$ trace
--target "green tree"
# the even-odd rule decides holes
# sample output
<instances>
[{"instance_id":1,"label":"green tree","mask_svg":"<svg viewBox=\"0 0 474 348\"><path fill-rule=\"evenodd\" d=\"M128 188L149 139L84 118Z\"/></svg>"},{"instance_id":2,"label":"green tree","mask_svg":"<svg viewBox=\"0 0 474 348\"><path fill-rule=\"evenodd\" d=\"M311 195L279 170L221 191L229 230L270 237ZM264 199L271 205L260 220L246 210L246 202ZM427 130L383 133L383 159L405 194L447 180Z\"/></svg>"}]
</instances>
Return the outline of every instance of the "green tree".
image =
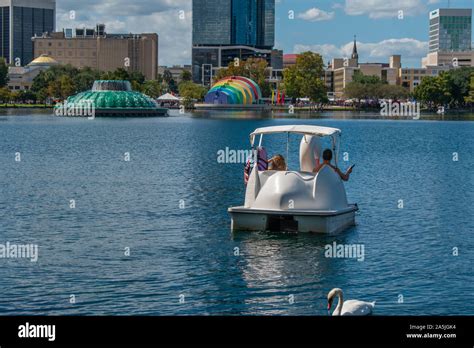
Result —
<instances>
[{"instance_id":1,"label":"green tree","mask_svg":"<svg viewBox=\"0 0 474 348\"><path fill-rule=\"evenodd\" d=\"M256 82L259 86L261 90L264 97L268 97L271 93L270 84L266 81L268 73L268 64L266 60L262 58L250 58L245 61L241 61L237 60L230 62L227 68L220 69L217 73L214 80L217 81L223 78L233 76L241 76L246 77Z\"/></svg>"},{"instance_id":2,"label":"green tree","mask_svg":"<svg viewBox=\"0 0 474 348\"><path fill-rule=\"evenodd\" d=\"M179 94L183 99L183 103L186 108L192 107L194 100L202 100L207 92L207 89L199 84L194 83L190 81L184 81L179 84Z\"/></svg>"},{"instance_id":3,"label":"green tree","mask_svg":"<svg viewBox=\"0 0 474 348\"><path fill-rule=\"evenodd\" d=\"M164 69L163 76L163 80L168 86L170 82L173 78L171 73L170 70L166 69L165 71Z\"/></svg>"},{"instance_id":4,"label":"green tree","mask_svg":"<svg viewBox=\"0 0 474 348\"><path fill-rule=\"evenodd\" d=\"M55 98L60 98L61 96L61 83L58 78L57 80L50 81L46 90L46 94L48 97Z\"/></svg>"},{"instance_id":5,"label":"green tree","mask_svg":"<svg viewBox=\"0 0 474 348\"><path fill-rule=\"evenodd\" d=\"M295 65L293 65L283 70L283 85L286 95L294 98L298 98L301 97L300 89L300 85L298 77L298 72Z\"/></svg>"},{"instance_id":6,"label":"green tree","mask_svg":"<svg viewBox=\"0 0 474 348\"><path fill-rule=\"evenodd\" d=\"M57 65L42 71L34 78L31 90L37 94L39 100L43 101L50 97L65 97L69 96L62 91L61 80L62 77L64 86L72 95L76 90L75 83L73 79L78 76L80 70L69 65ZM63 78L67 77L67 79Z\"/></svg>"},{"instance_id":7,"label":"green tree","mask_svg":"<svg viewBox=\"0 0 474 348\"><path fill-rule=\"evenodd\" d=\"M177 87L176 83L174 79L171 79L168 84L168 90L173 93L178 93L178 85Z\"/></svg>"},{"instance_id":8,"label":"green tree","mask_svg":"<svg viewBox=\"0 0 474 348\"><path fill-rule=\"evenodd\" d=\"M207 93L207 89L199 84L198 84L188 81L184 82L179 83L179 95L184 98L194 99L198 100L202 100L206 94Z\"/></svg>"},{"instance_id":9,"label":"green tree","mask_svg":"<svg viewBox=\"0 0 474 348\"><path fill-rule=\"evenodd\" d=\"M324 70L324 64L321 55L309 51L301 53L297 58L296 64L284 70L283 74L284 78L284 88L287 95L296 98L308 97L314 102L327 102L327 98L326 94L327 90L325 85L322 79Z\"/></svg>"},{"instance_id":10,"label":"green tree","mask_svg":"<svg viewBox=\"0 0 474 348\"><path fill-rule=\"evenodd\" d=\"M1 87L3 88L0 88L0 98L1 102L5 104L8 103L11 99L11 93L9 89L5 87Z\"/></svg>"},{"instance_id":11,"label":"green tree","mask_svg":"<svg viewBox=\"0 0 474 348\"><path fill-rule=\"evenodd\" d=\"M163 75L159 73L157 73L157 77L156 80L161 84L162 84L164 80L163 79Z\"/></svg>"},{"instance_id":12,"label":"green tree","mask_svg":"<svg viewBox=\"0 0 474 348\"><path fill-rule=\"evenodd\" d=\"M2 57L0 57L0 87L3 87L7 85L9 80L8 75L8 67L4 58Z\"/></svg>"},{"instance_id":13,"label":"green tree","mask_svg":"<svg viewBox=\"0 0 474 348\"><path fill-rule=\"evenodd\" d=\"M449 94L443 85L442 79L438 76L439 77L433 77L429 76L422 79L419 85L415 87L414 94L415 99L426 104L431 107L440 105L444 105L449 99Z\"/></svg>"},{"instance_id":14,"label":"green tree","mask_svg":"<svg viewBox=\"0 0 474 348\"><path fill-rule=\"evenodd\" d=\"M19 91L11 91L10 95L10 99L13 103L17 103L20 102L21 98L21 92Z\"/></svg>"},{"instance_id":15,"label":"green tree","mask_svg":"<svg viewBox=\"0 0 474 348\"><path fill-rule=\"evenodd\" d=\"M135 80L131 80L130 83L131 83L131 87L133 91L142 92L142 89L143 85L139 83L139 82Z\"/></svg>"},{"instance_id":16,"label":"green tree","mask_svg":"<svg viewBox=\"0 0 474 348\"><path fill-rule=\"evenodd\" d=\"M48 78L48 76L45 71L41 71L33 80L33 81L31 89L36 92L38 92L47 88L49 83Z\"/></svg>"},{"instance_id":17,"label":"green tree","mask_svg":"<svg viewBox=\"0 0 474 348\"><path fill-rule=\"evenodd\" d=\"M352 81L352 82L348 83L345 88L344 93L347 97L352 99L356 99L359 104L360 104L360 100L366 98L367 93L367 89L365 85L361 83Z\"/></svg>"},{"instance_id":18,"label":"green tree","mask_svg":"<svg viewBox=\"0 0 474 348\"><path fill-rule=\"evenodd\" d=\"M161 83L155 80L150 80L145 82L142 86L142 92L150 97L155 98L159 97L162 93L163 91L163 87Z\"/></svg>"},{"instance_id":19,"label":"green tree","mask_svg":"<svg viewBox=\"0 0 474 348\"><path fill-rule=\"evenodd\" d=\"M460 107L464 105L465 101L465 97L469 95L470 87L470 78L473 71L474 73L474 68L464 67L459 68L455 69L440 74L441 82L445 87L449 94L450 99L448 103L452 107Z\"/></svg>"},{"instance_id":20,"label":"green tree","mask_svg":"<svg viewBox=\"0 0 474 348\"><path fill-rule=\"evenodd\" d=\"M48 99L48 96L47 89L43 89L35 93L37 98L38 99L35 99L41 103L46 103Z\"/></svg>"},{"instance_id":21,"label":"green tree","mask_svg":"<svg viewBox=\"0 0 474 348\"><path fill-rule=\"evenodd\" d=\"M468 95L464 97L466 103L474 103L474 70L472 73L471 71L470 82L470 87Z\"/></svg>"},{"instance_id":22,"label":"green tree","mask_svg":"<svg viewBox=\"0 0 474 348\"><path fill-rule=\"evenodd\" d=\"M46 70L43 70L34 78L32 88L33 91L38 91L42 89L47 88L50 82L55 80L59 78L59 77L63 75L67 75L72 77L78 74L79 70L69 65L55 65Z\"/></svg>"},{"instance_id":23,"label":"green tree","mask_svg":"<svg viewBox=\"0 0 474 348\"><path fill-rule=\"evenodd\" d=\"M248 76L248 71L246 71L245 66L245 62L241 62L237 60L236 61L229 63L227 68L223 68L218 70L215 76L214 81L217 81L222 79L226 77L235 76L241 76L251 78Z\"/></svg>"},{"instance_id":24,"label":"green tree","mask_svg":"<svg viewBox=\"0 0 474 348\"><path fill-rule=\"evenodd\" d=\"M128 80L132 81L136 81L137 83L142 84L145 82L145 77L141 72L137 71L133 71L129 73L129 75Z\"/></svg>"},{"instance_id":25,"label":"green tree","mask_svg":"<svg viewBox=\"0 0 474 348\"><path fill-rule=\"evenodd\" d=\"M117 69L113 71L105 72L102 74L101 79L108 80L130 80L130 75L128 71L126 69L122 68L117 68Z\"/></svg>"},{"instance_id":26,"label":"green tree","mask_svg":"<svg viewBox=\"0 0 474 348\"><path fill-rule=\"evenodd\" d=\"M192 76L191 72L187 70L183 70L180 77L181 77L181 81L185 82L190 81L192 80Z\"/></svg>"},{"instance_id":27,"label":"green tree","mask_svg":"<svg viewBox=\"0 0 474 348\"><path fill-rule=\"evenodd\" d=\"M431 107L442 105L448 105L452 108L457 108L465 106L465 103L469 101L469 97L471 89L471 79L474 72L474 68L468 67L463 67L440 73L438 76L431 76L423 78L420 84L415 88L414 95L415 98Z\"/></svg>"},{"instance_id":28,"label":"green tree","mask_svg":"<svg viewBox=\"0 0 474 348\"><path fill-rule=\"evenodd\" d=\"M18 98L20 102L30 102L28 101L36 102L37 98L37 94L30 90L22 90L21 92L20 90L19 96Z\"/></svg>"},{"instance_id":29,"label":"green tree","mask_svg":"<svg viewBox=\"0 0 474 348\"><path fill-rule=\"evenodd\" d=\"M91 89L94 82L96 80L100 79L100 72L89 67L83 67L77 75L73 76L73 81L77 92L81 92L86 91Z\"/></svg>"},{"instance_id":30,"label":"green tree","mask_svg":"<svg viewBox=\"0 0 474 348\"><path fill-rule=\"evenodd\" d=\"M379 88L379 98L390 99L394 100L407 99L409 95L409 91L405 88L401 86L397 85L382 84Z\"/></svg>"},{"instance_id":31,"label":"green tree","mask_svg":"<svg viewBox=\"0 0 474 348\"><path fill-rule=\"evenodd\" d=\"M361 100L361 99L370 100L368 99L377 100L383 98L394 99L398 99L398 97L406 94L395 86L388 85L386 81L382 81L379 76L369 75L365 75L357 69L352 77L352 81L346 85L344 93L347 97L358 100L359 105Z\"/></svg>"},{"instance_id":32,"label":"green tree","mask_svg":"<svg viewBox=\"0 0 474 348\"><path fill-rule=\"evenodd\" d=\"M62 99L65 99L70 96L74 94L76 91L73 80L70 76L66 75L62 75L59 79L60 91L60 95Z\"/></svg>"}]
</instances>

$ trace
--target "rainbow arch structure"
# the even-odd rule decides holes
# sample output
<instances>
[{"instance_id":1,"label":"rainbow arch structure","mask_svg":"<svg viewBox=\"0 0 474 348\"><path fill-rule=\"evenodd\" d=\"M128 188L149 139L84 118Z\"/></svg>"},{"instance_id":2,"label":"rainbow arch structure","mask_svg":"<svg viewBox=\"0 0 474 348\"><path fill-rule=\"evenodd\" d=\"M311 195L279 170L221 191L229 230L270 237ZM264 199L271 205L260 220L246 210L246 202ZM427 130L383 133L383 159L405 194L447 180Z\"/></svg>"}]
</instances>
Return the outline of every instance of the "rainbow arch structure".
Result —
<instances>
[{"instance_id":1,"label":"rainbow arch structure","mask_svg":"<svg viewBox=\"0 0 474 348\"><path fill-rule=\"evenodd\" d=\"M248 78L240 76L230 76L222 79L216 82L208 92L205 97L205 104L239 104L243 105L248 104L257 104L262 97L261 89L254 81Z\"/></svg>"}]
</instances>

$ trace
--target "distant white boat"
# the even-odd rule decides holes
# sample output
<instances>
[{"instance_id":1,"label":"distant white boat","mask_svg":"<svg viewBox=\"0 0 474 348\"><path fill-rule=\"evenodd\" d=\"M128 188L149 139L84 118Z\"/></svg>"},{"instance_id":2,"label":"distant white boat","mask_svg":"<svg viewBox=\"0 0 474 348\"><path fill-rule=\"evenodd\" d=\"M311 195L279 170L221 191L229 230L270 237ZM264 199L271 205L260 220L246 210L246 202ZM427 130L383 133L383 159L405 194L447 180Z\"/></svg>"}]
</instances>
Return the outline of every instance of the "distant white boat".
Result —
<instances>
[{"instance_id":1,"label":"distant white boat","mask_svg":"<svg viewBox=\"0 0 474 348\"><path fill-rule=\"evenodd\" d=\"M355 213L358 209L357 204L348 204L344 185L339 175L330 167L325 165L316 173L312 172L316 165L316 158L321 158L321 137L331 137L337 167L337 153L339 149L339 139L341 131L335 128L301 125L290 125L259 128L250 134L251 145L254 150L255 137L260 136L258 147L262 146L263 135L282 133L287 133L288 139L290 133L302 135L300 146L300 170L258 170L258 166L254 165L249 177L246 189L244 205L227 209L231 216L231 230L236 231L240 230L257 231L271 230L276 231L335 233L339 232L355 224Z\"/></svg>"}]
</instances>

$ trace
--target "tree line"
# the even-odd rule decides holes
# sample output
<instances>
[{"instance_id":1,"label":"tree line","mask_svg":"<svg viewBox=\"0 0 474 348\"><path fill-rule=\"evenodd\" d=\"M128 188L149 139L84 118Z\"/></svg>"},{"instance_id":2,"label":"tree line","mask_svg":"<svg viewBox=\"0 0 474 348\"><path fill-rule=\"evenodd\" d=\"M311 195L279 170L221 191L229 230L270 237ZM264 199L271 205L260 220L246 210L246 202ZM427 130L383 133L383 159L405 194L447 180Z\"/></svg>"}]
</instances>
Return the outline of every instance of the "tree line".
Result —
<instances>
[{"instance_id":1,"label":"tree line","mask_svg":"<svg viewBox=\"0 0 474 348\"><path fill-rule=\"evenodd\" d=\"M472 105L474 96L474 68L462 67L443 72L434 77L424 77L413 93L403 86L389 84L376 76L363 75L359 70L355 71L351 82L346 85L344 92L346 98L355 99L360 107L363 101L367 104L371 101L375 106L380 99L403 100L416 100L428 106L447 105L453 108L460 108ZM295 64L283 70L283 79L278 88L291 98L308 98L314 103L328 103L327 94L328 90L324 80L324 63L321 54L308 51L298 55ZM251 58L243 62L231 62L227 68L218 71L215 80L230 76L238 75L247 77L257 82L261 86L263 97L269 97L271 93L271 87L267 81L268 71L268 63L262 58Z\"/></svg>"},{"instance_id":2,"label":"tree line","mask_svg":"<svg viewBox=\"0 0 474 348\"><path fill-rule=\"evenodd\" d=\"M369 105L371 103L378 103L378 100L382 99L401 100L405 100L410 97L410 93L408 89L399 85L393 85L389 84L385 81L383 81L377 76L367 76L356 70L352 78L352 81L346 85L344 93L345 93L346 97L356 100L359 106L361 105L361 101L364 100L365 105Z\"/></svg>"},{"instance_id":3,"label":"tree line","mask_svg":"<svg viewBox=\"0 0 474 348\"><path fill-rule=\"evenodd\" d=\"M474 68L470 67L462 67L442 72L437 76L432 76L424 77L414 91L413 95L415 99L423 103L429 108L435 108L439 106L445 106L451 108L465 108L474 105Z\"/></svg>"},{"instance_id":4,"label":"tree line","mask_svg":"<svg viewBox=\"0 0 474 348\"><path fill-rule=\"evenodd\" d=\"M70 65L56 65L39 73L35 78L31 90L11 91L6 87L8 82L8 67L4 59L0 57L0 103L29 101L43 103L49 100L62 100L74 94L91 89L94 80L130 80L133 89L155 98L167 92L177 93L184 98L186 105L190 105L195 100L202 100L207 92L207 88L192 82L192 74L184 70L180 77L181 83L176 83L170 71L166 70L154 80L148 80L139 72L133 72L120 68L106 73L88 67L76 68ZM344 93L346 97L356 100L360 106L361 101L386 99L399 100L413 99L422 103L429 108L434 108L440 105L458 108L472 106L474 97L474 68L462 67L440 73L438 76L425 76L412 94L403 86L389 84L376 76L367 76L356 70L351 83L347 83ZM313 103L327 103L327 89L324 79L324 63L321 55L313 52L304 52L298 55L296 63L283 71L283 79L278 88L290 97L297 98L308 97ZM254 80L260 87L264 97L270 97L272 88L268 80L268 62L263 58L250 58L245 61L232 61L226 68L220 69L214 79L216 81L227 76L243 76Z\"/></svg>"},{"instance_id":5,"label":"tree line","mask_svg":"<svg viewBox=\"0 0 474 348\"><path fill-rule=\"evenodd\" d=\"M45 70L43 70L35 77L31 88L27 90L11 90L7 87L8 81L8 67L4 59L0 59L0 103L18 103L22 102L37 103L47 103L48 101L63 100L70 96L80 92L90 90L95 80L127 80L131 82L132 89L143 93L155 99L166 92L179 93L185 97L199 99L205 95L206 90L199 85L193 83L190 71L183 71L180 77L182 82L178 83L175 82L170 71L166 69L162 75L158 74L156 80L146 80L142 73L134 71L129 71L123 68L119 68L113 71L105 72L94 69L89 67L77 68L70 65L55 65Z\"/></svg>"}]
</instances>

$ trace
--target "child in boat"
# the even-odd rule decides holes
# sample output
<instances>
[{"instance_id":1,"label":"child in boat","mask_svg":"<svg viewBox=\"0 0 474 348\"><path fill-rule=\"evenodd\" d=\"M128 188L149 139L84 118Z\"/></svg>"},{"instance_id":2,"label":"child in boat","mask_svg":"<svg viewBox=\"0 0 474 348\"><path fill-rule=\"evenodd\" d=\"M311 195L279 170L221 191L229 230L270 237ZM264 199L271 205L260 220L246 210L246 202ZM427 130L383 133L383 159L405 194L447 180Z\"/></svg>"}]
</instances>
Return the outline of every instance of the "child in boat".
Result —
<instances>
[{"instance_id":1,"label":"child in boat","mask_svg":"<svg viewBox=\"0 0 474 348\"><path fill-rule=\"evenodd\" d=\"M321 168L325 165L329 166L340 176L343 181L347 181L349 180L349 176L352 171L353 166L349 167L345 174L341 172L340 169L332 165L330 162L332 159L332 151L329 149L325 149L323 152L323 162L319 164L317 164L313 171L314 173L318 173Z\"/></svg>"},{"instance_id":2,"label":"child in boat","mask_svg":"<svg viewBox=\"0 0 474 348\"><path fill-rule=\"evenodd\" d=\"M287 169L286 163L284 158L282 155L278 154L271 158L268 162L270 166L269 165L269 170L273 170L286 171Z\"/></svg>"}]
</instances>

